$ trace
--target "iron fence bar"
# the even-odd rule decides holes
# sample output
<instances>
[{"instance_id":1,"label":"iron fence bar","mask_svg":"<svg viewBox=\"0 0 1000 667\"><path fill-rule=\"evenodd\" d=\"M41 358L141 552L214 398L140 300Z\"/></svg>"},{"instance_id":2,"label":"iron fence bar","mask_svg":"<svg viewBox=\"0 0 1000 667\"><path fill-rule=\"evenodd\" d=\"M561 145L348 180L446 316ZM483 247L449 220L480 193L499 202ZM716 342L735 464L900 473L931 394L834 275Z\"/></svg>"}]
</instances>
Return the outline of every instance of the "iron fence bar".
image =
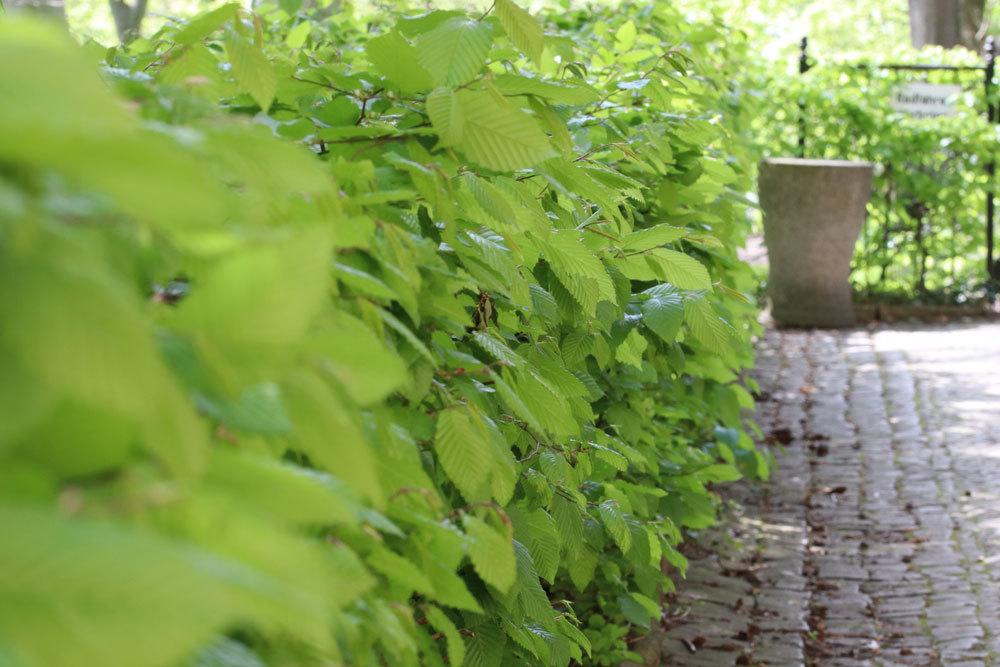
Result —
<instances>
[{"instance_id":1,"label":"iron fence bar","mask_svg":"<svg viewBox=\"0 0 1000 667\"><path fill-rule=\"evenodd\" d=\"M995 265L993 261L994 247L994 234L995 200L994 183L996 167L995 159L990 159L985 166L988 179L986 194L986 239L987 245L986 264L987 276L995 277ZM987 107L987 118L992 125L1000 121L997 106L993 99L996 57L997 51L994 39L991 35L985 42L985 57L986 61L984 79L984 85Z\"/></svg>"},{"instance_id":2,"label":"iron fence bar","mask_svg":"<svg viewBox=\"0 0 1000 667\"><path fill-rule=\"evenodd\" d=\"M804 96L800 96L798 104L799 108L799 114L798 123L799 127L798 144L798 158L804 158L806 149L806 106ZM800 42L799 49L800 53L799 58L799 72L800 76L804 75L811 67L808 55L808 37L803 37Z\"/></svg>"}]
</instances>

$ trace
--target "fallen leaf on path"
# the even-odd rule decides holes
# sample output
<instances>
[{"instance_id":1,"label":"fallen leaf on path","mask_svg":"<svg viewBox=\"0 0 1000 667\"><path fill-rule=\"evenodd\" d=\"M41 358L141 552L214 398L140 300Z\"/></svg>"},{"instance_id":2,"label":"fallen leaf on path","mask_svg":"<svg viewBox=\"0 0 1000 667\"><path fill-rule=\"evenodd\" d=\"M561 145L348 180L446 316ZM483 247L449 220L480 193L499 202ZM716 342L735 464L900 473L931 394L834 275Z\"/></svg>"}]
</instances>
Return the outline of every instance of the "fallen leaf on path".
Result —
<instances>
[{"instance_id":1,"label":"fallen leaf on path","mask_svg":"<svg viewBox=\"0 0 1000 667\"><path fill-rule=\"evenodd\" d=\"M777 443L783 445L787 445L791 443L793 439L791 431L786 428L776 428L771 431L767 439L769 444Z\"/></svg>"}]
</instances>

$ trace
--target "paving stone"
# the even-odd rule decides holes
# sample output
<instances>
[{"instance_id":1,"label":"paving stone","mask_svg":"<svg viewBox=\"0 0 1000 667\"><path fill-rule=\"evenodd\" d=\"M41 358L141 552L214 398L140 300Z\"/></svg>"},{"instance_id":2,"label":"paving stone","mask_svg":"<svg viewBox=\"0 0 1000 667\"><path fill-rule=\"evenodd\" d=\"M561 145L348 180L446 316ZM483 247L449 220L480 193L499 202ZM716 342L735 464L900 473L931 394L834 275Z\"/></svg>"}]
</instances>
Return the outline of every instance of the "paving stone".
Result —
<instances>
[{"instance_id":1,"label":"paving stone","mask_svg":"<svg viewBox=\"0 0 1000 667\"><path fill-rule=\"evenodd\" d=\"M880 617L889 618L904 616L913 616L925 613L926 602L922 597L915 595L911 596L890 598L883 598L877 601L876 606L877 613Z\"/></svg>"},{"instance_id":2,"label":"paving stone","mask_svg":"<svg viewBox=\"0 0 1000 667\"><path fill-rule=\"evenodd\" d=\"M700 536L738 537L713 543L723 558L711 556L711 541L703 558L693 558L688 580L680 582L671 611L687 608L686 617L671 619L659 664L716 665L752 664L789 666L1000 665L1000 497L1000 361L1000 324L958 324L926 327L903 326L872 331L768 331L759 341L756 380L771 399L759 405L756 419L765 434L786 428L793 442L773 451L777 466L769 485L742 484L723 491L743 507L731 521ZM679 638L707 638L703 648L692 654Z\"/></svg>"},{"instance_id":3,"label":"paving stone","mask_svg":"<svg viewBox=\"0 0 1000 667\"><path fill-rule=\"evenodd\" d=\"M702 649L691 655L688 650L688 655L683 660L676 662L667 662L664 664L681 664L692 667L729 667L735 665L741 653L714 650L712 649ZM681 650L687 650L682 644Z\"/></svg>"},{"instance_id":4,"label":"paving stone","mask_svg":"<svg viewBox=\"0 0 1000 667\"><path fill-rule=\"evenodd\" d=\"M753 648L752 655L753 661L767 665L776 665L792 667L799 665L804 665L804 645L800 634L784 634L764 633L757 641Z\"/></svg>"}]
</instances>

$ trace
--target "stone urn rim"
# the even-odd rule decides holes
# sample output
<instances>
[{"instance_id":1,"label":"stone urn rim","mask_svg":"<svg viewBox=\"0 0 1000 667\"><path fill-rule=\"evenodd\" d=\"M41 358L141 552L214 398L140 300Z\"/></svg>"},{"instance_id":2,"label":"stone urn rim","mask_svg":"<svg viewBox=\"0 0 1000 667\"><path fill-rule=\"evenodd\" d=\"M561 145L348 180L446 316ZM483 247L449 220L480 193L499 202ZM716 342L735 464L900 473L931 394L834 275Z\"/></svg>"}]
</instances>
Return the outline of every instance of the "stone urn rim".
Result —
<instances>
[{"instance_id":1,"label":"stone urn rim","mask_svg":"<svg viewBox=\"0 0 1000 667\"><path fill-rule=\"evenodd\" d=\"M826 168L834 167L843 168L853 168L870 169L874 168L874 164L869 162L861 161L837 159L823 159L788 157L771 157L763 160L762 163L770 166L788 166L803 167Z\"/></svg>"}]
</instances>

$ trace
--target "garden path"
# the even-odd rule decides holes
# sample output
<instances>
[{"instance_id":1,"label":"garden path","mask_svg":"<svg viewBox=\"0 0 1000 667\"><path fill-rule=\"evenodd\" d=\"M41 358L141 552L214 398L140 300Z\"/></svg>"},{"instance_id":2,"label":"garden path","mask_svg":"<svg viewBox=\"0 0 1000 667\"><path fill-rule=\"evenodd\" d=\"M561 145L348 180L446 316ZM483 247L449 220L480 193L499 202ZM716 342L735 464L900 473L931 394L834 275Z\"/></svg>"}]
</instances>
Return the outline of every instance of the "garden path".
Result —
<instances>
[{"instance_id":1,"label":"garden path","mask_svg":"<svg viewBox=\"0 0 1000 667\"><path fill-rule=\"evenodd\" d=\"M838 332L768 332L760 344L757 377L762 388L758 422L778 464L769 485L737 487L727 527L704 535L689 550L691 569L667 609L664 634L645 647L654 649L653 664L822 666L899 665L1000 665L1000 325L979 323Z\"/></svg>"}]
</instances>

